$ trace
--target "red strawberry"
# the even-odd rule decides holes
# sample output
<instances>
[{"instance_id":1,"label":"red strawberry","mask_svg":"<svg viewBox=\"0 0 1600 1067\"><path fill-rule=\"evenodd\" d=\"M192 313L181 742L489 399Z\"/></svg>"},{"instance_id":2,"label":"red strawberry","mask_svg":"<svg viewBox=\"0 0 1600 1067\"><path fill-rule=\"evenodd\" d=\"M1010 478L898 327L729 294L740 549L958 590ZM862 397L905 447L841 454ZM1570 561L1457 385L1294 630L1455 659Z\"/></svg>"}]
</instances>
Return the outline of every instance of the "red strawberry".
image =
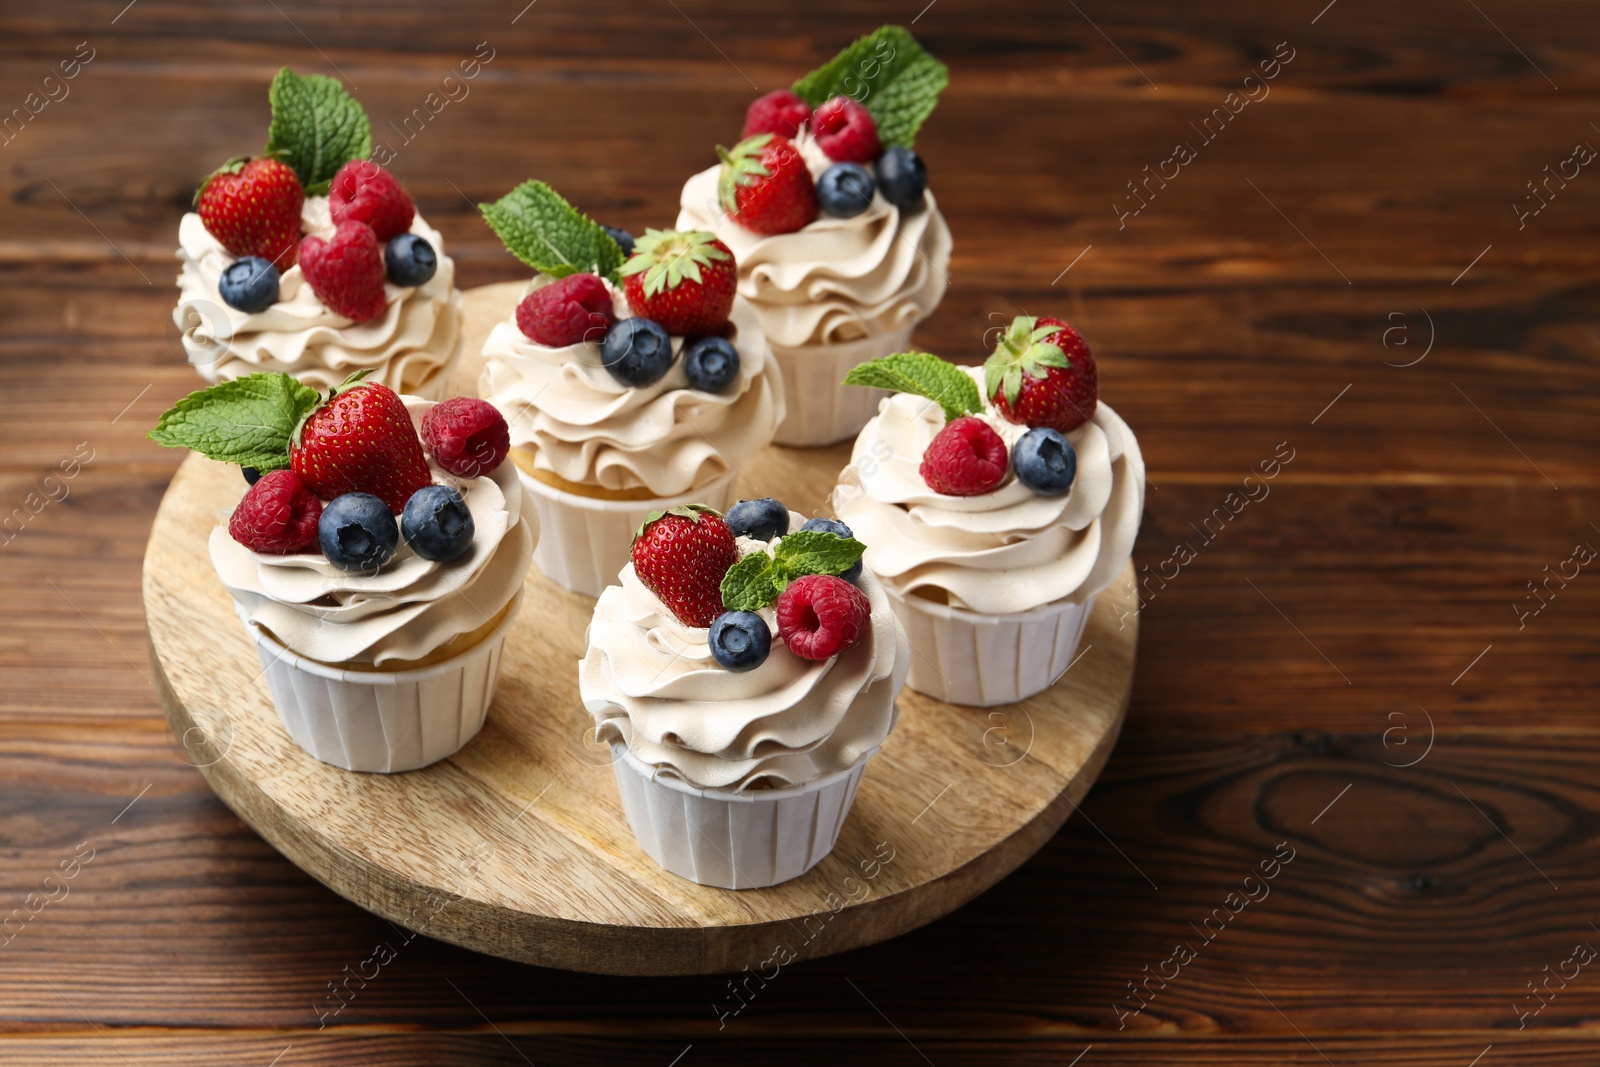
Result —
<instances>
[{"instance_id":1,"label":"red strawberry","mask_svg":"<svg viewBox=\"0 0 1600 1067\"><path fill-rule=\"evenodd\" d=\"M748 108L741 137L746 138L763 133L775 133L791 139L797 136L799 129L805 126L812 113L810 106L792 90L777 88L754 101Z\"/></svg>"},{"instance_id":2,"label":"red strawberry","mask_svg":"<svg viewBox=\"0 0 1600 1067\"><path fill-rule=\"evenodd\" d=\"M461 396L448 399L432 407L423 418L421 426L422 441L436 463L451 473L466 478L488 475L496 470L509 452L509 427L502 414L487 400Z\"/></svg>"},{"instance_id":3,"label":"red strawberry","mask_svg":"<svg viewBox=\"0 0 1600 1067\"><path fill-rule=\"evenodd\" d=\"M599 343L615 319L612 294L595 274L576 273L537 289L522 300L515 312L517 325L523 334L539 344L555 348L567 347L586 341Z\"/></svg>"},{"instance_id":4,"label":"red strawberry","mask_svg":"<svg viewBox=\"0 0 1600 1067\"><path fill-rule=\"evenodd\" d=\"M956 496L975 496L990 492L1001 484L1008 470L1008 453L1003 439L982 419L974 416L963 416L948 423L934 438L925 451L918 471L930 488L941 494Z\"/></svg>"},{"instance_id":5,"label":"red strawberry","mask_svg":"<svg viewBox=\"0 0 1600 1067\"><path fill-rule=\"evenodd\" d=\"M265 554L282 555L315 549L318 539L318 523L322 510L322 504L295 471L280 469L261 475L247 492L231 516L228 529L233 539L251 550Z\"/></svg>"},{"instance_id":6,"label":"red strawberry","mask_svg":"<svg viewBox=\"0 0 1600 1067\"><path fill-rule=\"evenodd\" d=\"M1049 427L1066 434L1092 418L1098 402L1097 369L1089 349L1074 327L1055 317L1016 317L985 366L987 393L999 414L1010 421L1031 427Z\"/></svg>"},{"instance_id":7,"label":"red strawberry","mask_svg":"<svg viewBox=\"0 0 1600 1067\"><path fill-rule=\"evenodd\" d=\"M300 264L303 273L314 294L333 311L358 323L369 321L382 315L386 308L384 285L386 275L382 249L372 228L361 222L347 221L338 226L332 238L326 241L316 236L306 236L300 243Z\"/></svg>"},{"instance_id":8,"label":"red strawberry","mask_svg":"<svg viewBox=\"0 0 1600 1067\"><path fill-rule=\"evenodd\" d=\"M720 583L738 557L733 535L718 511L702 505L686 505L651 514L636 533L630 554L637 578L686 626L707 628L724 611Z\"/></svg>"},{"instance_id":9,"label":"red strawberry","mask_svg":"<svg viewBox=\"0 0 1600 1067\"><path fill-rule=\"evenodd\" d=\"M380 384L361 381L362 372L343 383L297 427L290 444L290 467L318 497L328 501L348 492L371 493L381 498L398 516L413 493L434 481L416 431L402 401L392 390Z\"/></svg>"},{"instance_id":10,"label":"red strawberry","mask_svg":"<svg viewBox=\"0 0 1600 1067\"><path fill-rule=\"evenodd\" d=\"M775 610L779 634L788 649L800 658L817 661L826 660L850 648L869 627L871 610L870 600L859 588L837 576L814 574L795 579L778 597Z\"/></svg>"},{"instance_id":11,"label":"red strawberry","mask_svg":"<svg viewBox=\"0 0 1600 1067\"><path fill-rule=\"evenodd\" d=\"M371 160L355 159L343 165L332 180L329 191L330 213L335 226L349 220L363 222L372 227L380 244L410 230L415 214L413 202L394 178Z\"/></svg>"},{"instance_id":12,"label":"red strawberry","mask_svg":"<svg viewBox=\"0 0 1600 1067\"><path fill-rule=\"evenodd\" d=\"M812 116L812 126L818 145L830 159L839 162L872 163L882 154L879 137L871 114L861 103L847 96L835 96L823 103Z\"/></svg>"},{"instance_id":13,"label":"red strawberry","mask_svg":"<svg viewBox=\"0 0 1600 1067\"><path fill-rule=\"evenodd\" d=\"M293 169L275 158L236 158L228 161L202 183L195 194L196 209L207 231L236 257L259 256L273 262L281 273L295 264L297 246L301 235L301 215L306 195Z\"/></svg>"},{"instance_id":14,"label":"red strawberry","mask_svg":"<svg viewBox=\"0 0 1600 1067\"><path fill-rule=\"evenodd\" d=\"M673 335L702 336L721 333L729 318L737 284L737 265L732 251L708 231L681 232L650 229L636 241L634 254L621 269L625 293L635 314L653 320Z\"/></svg>"},{"instance_id":15,"label":"red strawberry","mask_svg":"<svg viewBox=\"0 0 1600 1067\"><path fill-rule=\"evenodd\" d=\"M774 134L762 134L742 140L731 151L718 147L718 154L723 163L719 184L719 197L722 205L739 224L758 234L773 235L798 231L817 218L818 206L814 181L802 157L787 138Z\"/></svg>"}]
</instances>

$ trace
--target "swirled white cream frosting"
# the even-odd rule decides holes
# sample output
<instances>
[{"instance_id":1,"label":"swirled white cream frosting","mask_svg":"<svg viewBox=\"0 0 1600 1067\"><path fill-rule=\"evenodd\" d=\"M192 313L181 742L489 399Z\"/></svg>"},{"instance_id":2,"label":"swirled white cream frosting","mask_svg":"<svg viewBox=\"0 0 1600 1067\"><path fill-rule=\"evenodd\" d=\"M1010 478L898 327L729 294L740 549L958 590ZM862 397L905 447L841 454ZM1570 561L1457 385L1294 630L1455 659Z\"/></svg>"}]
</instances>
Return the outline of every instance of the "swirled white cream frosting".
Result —
<instances>
[{"instance_id":1,"label":"swirled white cream frosting","mask_svg":"<svg viewBox=\"0 0 1600 1067\"><path fill-rule=\"evenodd\" d=\"M723 392L714 394L690 388L682 360L683 337L672 337L675 362L664 378L647 387L631 387L619 381L601 365L599 344L586 342L557 349L541 345L524 335L512 318L497 324L486 341L478 394L492 401L509 422L512 446L530 451L535 467L571 482L618 490L645 488L660 497L678 496L703 488L731 473L770 442L786 410L782 381L751 305L736 296L730 318L732 330L728 337L739 353L739 375ZM624 294L606 281L618 321L633 315ZM541 275L529 284L528 293L551 283Z\"/></svg>"},{"instance_id":2,"label":"swirled white cream frosting","mask_svg":"<svg viewBox=\"0 0 1600 1067\"><path fill-rule=\"evenodd\" d=\"M588 632L589 650L580 664L580 693L602 739L624 742L632 755L662 775L677 778L695 787L739 792L759 783L775 787L799 785L855 765L880 746L897 721L896 699L909 668L910 647L892 612L882 587L867 568L858 583L872 603L871 627L852 647L826 661L808 661L789 652L778 635L772 608L761 613L774 633L770 655L758 668L732 673L716 663L709 648L709 629L684 626L638 579L630 562L598 600ZM740 555L772 549L769 544L740 537ZM791 528L798 528L804 517L791 515Z\"/></svg>"},{"instance_id":3,"label":"swirled white cream frosting","mask_svg":"<svg viewBox=\"0 0 1600 1067\"><path fill-rule=\"evenodd\" d=\"M173 315L189 361L209 381L229 380L257 372L284 372L323 392L339 384L353 372L371 367L371 378L399 393L439 398L460 345L461 295L454 287L454 262L444 253L441 235L417 215L410 231L430 241L438 258L434 276L421 287L404 287L385 282L386 313L360 325L330 309L316 297L297 264L281 276L278 302L261 312L247 313L228 306L219 295L221 273L236 259L205 228L198 214L190 211L180 223L180 299ZM334 233L326 197L309 197L302 212L302 231L327 238Z\"/></svg>"},{"instance_id":4,"label":"swirled white cream frosting","mask_svg":"<svg viewBox=\"0 0 1600 1067\"><path fill-rule=\"evenodd\" d=\"M739 267L739 293L754 305L771 344L786 348L850 342L907 329L933 312L945 292L952 245L950 232L931 191L926 193L923 208L905 213L876 192L872 206L848 220L822 215L798 232L764 237L740 225L721 208L717 194L720 164L690 177L682 190L677 229L713 231L735 254ZM816 179L833 163L807 133L795 143Z\"/></svg>"},{"instance_id":5,"label":"swirled white cream frosting","mask_svg":"<svg viewBox=\"0 0 1600 1067\"><path fill-rule=\"evenodd\" d=\"M335 568L320 552L280 555L259 554L233 540L223 520L210 535L209 550L214 566L244 619L267 630L292 652L326 664L356 663L381 668L387 663L422 659L456 637L476 631L495 619L517 594L530 567L538 530L537 514L524 496L514 464L506 461L490 474L463 480L433 465L434 482L458 489L474 519L474 537L467 554L443 564L421 558L401 542L393 559L372 576ZM434 402L406 396L405 404L416 425Z\"/></svg>"},{"instance_id":6,"label":"swirled white cream frosting","mask_svg":"<svg viewBox=\"0 0 1600 1067\"><path fill-rule=\"evenodd\" d=\"M1045 496L1031 491L1012 474L992 493L969 497L941 495L928 487L919 472L923 452L946 422L938 404L904 392L885 399L858 438L831 500L835 512L867 546L866 563L901 596L919 595L984 614L1019 613L1063 600L1079 603L1110 585L1129 559L1142 515L1145 475L1141 452L1131 429L1101 400L1092 420L1067 435L1077 453L1077 476L1065 495ZM1028 428L1009 422L989 408L980 416L1013 448ZM967 368L982 389L982 368Z\"/></svg>"}]
</instances>

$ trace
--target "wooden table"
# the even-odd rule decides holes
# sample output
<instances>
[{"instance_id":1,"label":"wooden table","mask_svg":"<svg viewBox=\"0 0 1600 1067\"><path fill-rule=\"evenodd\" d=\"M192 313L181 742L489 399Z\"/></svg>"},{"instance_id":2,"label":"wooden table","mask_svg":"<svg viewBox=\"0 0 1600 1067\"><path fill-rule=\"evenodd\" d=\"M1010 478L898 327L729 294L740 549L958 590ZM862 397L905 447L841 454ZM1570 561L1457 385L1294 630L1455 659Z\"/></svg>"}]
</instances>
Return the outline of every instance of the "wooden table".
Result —
<instances>
[{"instance_id":1,"label":"wooden table","mask_svg":"<svg viewBox=\"0 0 1600 1067\"><path fill-rule=\"evenodd\" d=\"M0 109L38 89L58 96L0 146L0 515L0 598L12 620L0 633L0 916L14 915L0 953L0 1060L31 1064L708 1064L712 1063L1543 1064L1596 1062L1600 974L1575 962L1574 945L1600 945L1600 732L1595 728L1600 577L1568 562L1578 544L1600 547L1599 176L1551 179L1580 142L1600 146L1600 22L1591 4L1544 2L1109 4L824 1L803 5L543 0L536 4L204 5L155 0L55 4L0 5ZM180 457L142 439L157 414L196 383L169 330L176 223L202 173L263 139L266 83L279 63L346 76L399 151L393 168L446 238L464 286L520 276L470 205L537 175L618 226L669 225L681 181L737 133L742 107L880 22L910 20L953 70L952 86L920 141L957 242L949 294L918 340L942 354L979 356L987 329L1023 310L1072 318L1098 353L1104 395L1139 433L1153 480L1136 562L1149 568L1139 673L1124 739L1079 815L1031 862L967 908L912 935L731 989L727 978L616 980L520 967L408 935L342 901L278 856L214 798L167 730L148 680L138 571L153 510ZM404 136L393 131L481 41L494 57L461 98ZM1141 211L1127 184L1160 172L1180 141L1195 157L1148 186ZM66 94L46 73L93 51ZM1244 82L1277 52L1276 78ZM1244 480L1276 457L1276 478Z\"/></svg>"}]
</instances>

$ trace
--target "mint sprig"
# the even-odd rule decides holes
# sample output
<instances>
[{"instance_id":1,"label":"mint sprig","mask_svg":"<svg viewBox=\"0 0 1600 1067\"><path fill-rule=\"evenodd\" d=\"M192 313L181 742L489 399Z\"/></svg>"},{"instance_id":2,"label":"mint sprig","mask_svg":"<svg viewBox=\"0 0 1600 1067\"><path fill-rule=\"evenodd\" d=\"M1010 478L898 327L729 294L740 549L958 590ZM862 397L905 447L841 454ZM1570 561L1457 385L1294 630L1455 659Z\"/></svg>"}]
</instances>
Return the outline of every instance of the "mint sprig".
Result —
<instances>
[{"instance_id":1,"label":"mint sprig","mask_svg":"<svg viewBox=\"0 0 1600 1067\"><path fill-rule=\"evenodd\" d=\"M792 90L814 108L836 95L849 96L865 106L874 119L880 141L886 146L913 147L916 133L935 108L950 75L947 67L924 50L904 27L887 25L853 42L827 63L794 83Z\"/></svg>"},{"instance_id":2,"label":"mint sprig","mask_svg":"<svg viewBox=\"0 0 1600 1067\"><path fill-rule=\"evenodd\" d=\"M186 447L219 461L234 463L264 472L289 466L289 443L298 425L320 403L319 393L285 373L257 373L189 394L164 414L147 436L165 447Z\"/></svg>"},{"instance_id":3,"label":"mint sprig","mask_svg":"<svg viewBox=\"0 0 1600 1067\"><path fill-rule=\"evenodd\" d=\"M914 394L925 397L939 404L947 421L980 412L983 407L977 384L964 371L932 354L912 351L893 354L868 361L851 369L843 381L844 385L856 385Z\"/></svg>"},{"instance_id":4,"label":"mint sprig","mask_svg":"<svg viewBox=\"0 0 1600 1067\"><path fill-rule=\"evenodd\" d=\"M839 575L854 565L862 556L865 546L857 540L818 530L802 530L781 538L772 553L754 552L735 563L724 576L721 586L724 608L734 611L758 611L772 604L790 583L803 576L817 574Z\"/></svg>"},{"instance_id":5,"label":"mint sprig","mask_svg":"<svg viewBox=\"0 0 1600 1067\"><path fill-rule=\"evenodd\" d=\"M620 247L598 224L576 209L545 182L529 179L492 204L478 204L487 222L513 255L542 274L557 279L581 272L590 272L615 282L624 258Z\"/></svg>"},{"instance_id":6,"label":"mint sprig","mask_svg":"<svg viewBox=\"0 0 1600 1067\"><path fill-rule=\"evenodd\" d=\"M295 171L308 195L324 195L339 169L350 160L367 157L372 151L370 121L360 104L351 97L338 80L321 75L297 75L286 66L275 77L268 93L273 114L265 153L280 158Z\"/></svg>"}]
</instances>

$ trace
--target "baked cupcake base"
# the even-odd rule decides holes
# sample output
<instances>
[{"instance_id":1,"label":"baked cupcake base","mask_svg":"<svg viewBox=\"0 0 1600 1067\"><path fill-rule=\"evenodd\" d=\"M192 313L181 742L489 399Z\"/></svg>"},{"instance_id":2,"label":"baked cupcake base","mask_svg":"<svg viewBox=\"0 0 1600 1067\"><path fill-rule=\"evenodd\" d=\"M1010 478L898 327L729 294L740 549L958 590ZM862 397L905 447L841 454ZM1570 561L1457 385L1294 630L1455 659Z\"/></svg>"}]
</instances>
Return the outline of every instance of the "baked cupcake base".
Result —
<instances>
[{"instance_id":1,"label":"baked cupcake base","mask_svg":"<svg viewBox=\"0 0 1600 1067\"><path fill-rule=\"evenodd\" d=\"M754 789L737 793L697 788L675 778L661 776L628 752L624 742L613 742L614 769L625 814L642 849L665 870L699 884L731 889L762 888L790 880L811 869L832 851L851 807L863 773L876 748L854 765L799 786L776 789Z\"/></svg>"},{"instance_id":2,"label":"baked cupcake base","mask_svg":"<svg viewBox=\"0 0 1600 1067\"><path fill-rule=\"evenodd\" d=\"M774 438L774 444L803 447L822 446L855 437L878 410L879 403L889 392L840 384L852 368L869 360L908 350L914 324L891 333L838 344L810 345L792 348L768 341L781 373L787 409Z\"/></svg>"},{"instance_id":3,"label":"baked cupcake base","mask_svg":"<svg viewBox=\"0 0 1600 1067\"><path fill-rule=\"evenodd\" d=\"M1063 600L1024 612L987 615L917 597L906 597L884 586L893 610L907 633L912 651L907 687L946 703L983 707L1012 703L1028 698L1050 687L1070 667L1093 608L1094 595L1081 604Z\"/></svg>"}]
</instances>

